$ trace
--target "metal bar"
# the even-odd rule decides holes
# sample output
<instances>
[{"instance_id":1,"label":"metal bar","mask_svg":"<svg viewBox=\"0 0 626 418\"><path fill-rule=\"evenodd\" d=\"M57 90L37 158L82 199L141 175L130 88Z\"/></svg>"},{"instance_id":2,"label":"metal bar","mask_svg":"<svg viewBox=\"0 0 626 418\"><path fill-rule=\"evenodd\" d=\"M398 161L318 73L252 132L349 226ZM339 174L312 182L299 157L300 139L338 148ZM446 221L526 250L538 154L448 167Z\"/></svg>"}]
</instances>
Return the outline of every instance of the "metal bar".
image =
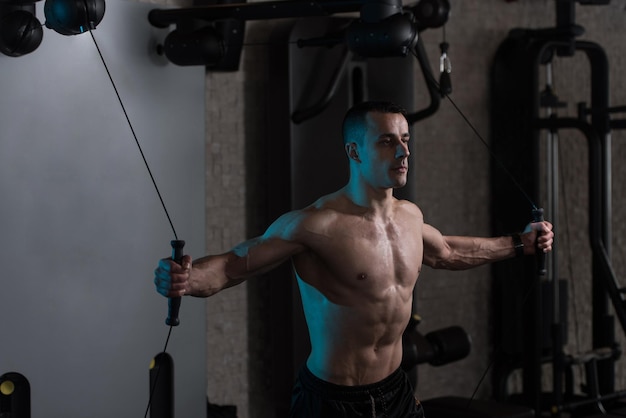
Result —
<instances>
[{"instance_id":1,"label":"metal bar","mask_svg":"<svg viewBox=\"0 0 626 418\"><path fill-rule=\"evenodd\" d=\"M359 11L366 0L348 0L344 1L328 0L287 0L285 1L274 1L251 3L220 4L171 9L154 9L149 12L148 19L153 26L160 27L165 27L185 19L195 19L211 21L226 19L255 20L301 17L328 16L332 14Z\"/></svg>"}]
</instances>

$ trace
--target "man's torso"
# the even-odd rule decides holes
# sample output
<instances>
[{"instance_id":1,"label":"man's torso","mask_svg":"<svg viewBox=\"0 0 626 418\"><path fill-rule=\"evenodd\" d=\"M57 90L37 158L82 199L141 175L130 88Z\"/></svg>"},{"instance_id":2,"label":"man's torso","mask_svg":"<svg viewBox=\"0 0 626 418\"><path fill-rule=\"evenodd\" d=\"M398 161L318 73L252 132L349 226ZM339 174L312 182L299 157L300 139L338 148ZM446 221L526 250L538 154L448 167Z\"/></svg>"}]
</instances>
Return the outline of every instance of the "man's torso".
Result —
<instances>
[{"instance_id":1,"label":"man's torso","mask_svg":"<svg viewBox=\"0 0 626 418\"><path fill-rule=\"evenodd\" d=\"M300 226L298 236L308 249L293 259L312 345L312 351L307 364L313 373L324 380L343 385L360 385L379 381L398 368L402 358L401 337L411 314L413 289L422 265L423 246L421 232L423 223L421 213L416 206L408 202L395 201L393 209L385 217L373 216L362 208L343 204L341 200L320 203L304 211L311 211Z\"/></svg>"}]
</instances>

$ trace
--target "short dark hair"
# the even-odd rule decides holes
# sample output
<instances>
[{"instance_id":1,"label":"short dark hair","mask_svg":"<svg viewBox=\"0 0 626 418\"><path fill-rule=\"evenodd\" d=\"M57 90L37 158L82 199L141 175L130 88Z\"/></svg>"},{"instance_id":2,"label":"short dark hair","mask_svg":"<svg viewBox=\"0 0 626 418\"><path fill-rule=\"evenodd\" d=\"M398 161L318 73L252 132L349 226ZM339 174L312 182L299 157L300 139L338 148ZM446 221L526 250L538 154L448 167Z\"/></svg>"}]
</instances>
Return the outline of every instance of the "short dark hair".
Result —
<instances>
[{"instance_id":1,"label":"short dark hair","mask_svg":"<svg viewBox=\"0 0 626 418\"><path fill-rule=\"evenodd\" d=\"M366 126L366 115L371 112L390 113L394 113L401 114L406 117L406 112L404 108L390 101L366 101L353 105L347 112L344 118L342 126L342 132L344 143L352 142L353 137L361 138L364 134L364 130Z\"/></svg>"}]
</instances>

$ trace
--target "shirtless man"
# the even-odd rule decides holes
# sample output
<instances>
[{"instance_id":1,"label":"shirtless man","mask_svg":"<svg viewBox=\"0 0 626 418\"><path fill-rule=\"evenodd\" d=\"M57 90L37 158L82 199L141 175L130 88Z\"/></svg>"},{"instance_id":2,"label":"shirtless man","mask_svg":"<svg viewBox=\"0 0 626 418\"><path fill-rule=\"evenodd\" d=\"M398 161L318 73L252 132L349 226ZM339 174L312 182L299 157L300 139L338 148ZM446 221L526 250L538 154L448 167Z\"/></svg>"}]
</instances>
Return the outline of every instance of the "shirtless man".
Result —
<instances>
[{"instance_id":1,"label":"shirtless man","mask_svg":"<svg viewBox=\"0 0 626 418\"><path fill-rule=\"evenodd\" d=\"M368 102L353 106L344 119L343 136L350 169L350 180L342 189L321 198L306 208L286 213L275 221L262 236L243 242L224 254L206 256L193 262L185 255L180 266L169 259L160 260L154 279L158 292L169 297L188 295L206 297L268 271L290 259L299 285L312 346L311 352L294 388L291 417L317 417L315 418L377 416L404 418L423 416L423 412L400 365L402 357L402 336L411 314L413 290L423 264L440 269L466 269L516 256L513 237L480 238L476 237L444 236L436 228L424 223L422 212L415 204L394 198L392 189L404 186L407 180L410 135L408 124L401 107L385 102ZM542 252L550 251L553 239L550 222L532 223L529 231L521 235L524 254L534 254L536 241Z\"/></svg>"}]
</instances>

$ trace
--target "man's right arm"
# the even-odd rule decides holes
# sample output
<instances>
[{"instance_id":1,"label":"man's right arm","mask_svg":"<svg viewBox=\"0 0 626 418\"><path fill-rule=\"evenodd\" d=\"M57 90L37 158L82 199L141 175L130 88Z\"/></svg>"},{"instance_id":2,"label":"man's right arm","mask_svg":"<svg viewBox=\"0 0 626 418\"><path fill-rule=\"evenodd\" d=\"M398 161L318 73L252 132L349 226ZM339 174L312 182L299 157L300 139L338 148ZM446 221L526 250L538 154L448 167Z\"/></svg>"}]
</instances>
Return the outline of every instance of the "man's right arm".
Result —
<instances>
[{"instance_id":1,"label":"man's right arm","mask_svg":"<svg viewBox=\"0 0 626 418\"><path fill-rule=\"evenodd\" d=\"M248 240L238 245L228 252L223 254L206 256L193 262L189 256L184 256L181 264L177 264L170 259L163 259L159 262L159 266L155 271L155 277L154 281L158 292L167 297L176 297L184 295L190 295L200 297L208 297L226 288L231 287L244 281L249 278L262 274L276 267L294 255L304 250L305 246L296 238L298 229L302 216L302 212L291 212L282 216L274 222L262 236Z\"/></svg>"},{"instance_id":2,"label":"man's right arm","mask_svg":"<svg viewBox=\"0 0 626 418\"><path fill-rule=\"evenodd\" d=\"M222 290L238 284L248 279L265 273L277 267L302 249L301 245L291 241L287 241L280 238L262 236L244 242L238 245L229 252L224 254L204 257L193 262L189 278L188 294L193 296L208 297Z\"/></svg>"}]
</instances>

